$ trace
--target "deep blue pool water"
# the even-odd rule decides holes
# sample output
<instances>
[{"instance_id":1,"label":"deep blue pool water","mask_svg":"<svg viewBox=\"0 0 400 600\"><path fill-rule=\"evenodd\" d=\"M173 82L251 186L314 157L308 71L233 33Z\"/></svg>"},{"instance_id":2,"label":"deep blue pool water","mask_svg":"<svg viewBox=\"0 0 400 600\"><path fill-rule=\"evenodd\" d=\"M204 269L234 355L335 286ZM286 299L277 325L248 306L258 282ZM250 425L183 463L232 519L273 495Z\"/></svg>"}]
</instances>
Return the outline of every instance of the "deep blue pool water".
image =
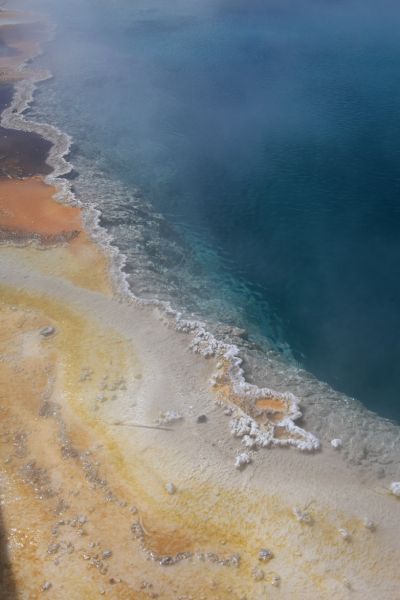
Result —
<instances>
[{"instance_id":1,"label":"deep blue pool water","mask_svg":"<svg viewBox=\"0 0 400 600\"><path fill-rule=\"evenodd\" d=\"M56 3L36 0L58 25L58 33L41 61L53 71L55 79L39 88L36 108L74 136L74 153L94 162L109 178L135 188L176 228L213 282L212 294L236 307L246 325L271 339L279 347L288 344L294 357L309 371L384 416L400 420L400 4L391 1L231 0L144 2L85 0ZM129 229L131 216L128 205L108 223ZM176 287L183 286L176 265L172 265ZM211 310L204 297L205 310Z\"/></svg>"}]
</instances>

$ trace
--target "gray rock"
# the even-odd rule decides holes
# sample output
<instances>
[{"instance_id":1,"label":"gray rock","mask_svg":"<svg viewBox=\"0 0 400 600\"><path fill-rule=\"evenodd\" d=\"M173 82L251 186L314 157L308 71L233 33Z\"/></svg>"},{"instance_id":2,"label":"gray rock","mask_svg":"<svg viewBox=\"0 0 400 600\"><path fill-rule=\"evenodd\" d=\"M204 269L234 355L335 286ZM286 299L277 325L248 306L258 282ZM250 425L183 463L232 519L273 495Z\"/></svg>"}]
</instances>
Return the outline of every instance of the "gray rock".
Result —
<instances>
[{"instance_id":1,"label":"gray rock","mask_svg":"<svg viewBox=\"0 0 400 600\"><path fill-rule=\"evenodd\" d=\"M48 337L54 334L56 330L55 329L54 327L50 326L46 327L44 327L44 328L40 330L40 334L45 337Z\"/></svg>"},{"instance_id":2,"label":"gray rock","mask_svg":"<svg viewBox=\"0 0 400 600\"><path fill-rule=\"evenodd\" d=\"M208 419L206 415L204 414L200 415L199 415L196 420L197 423L204 423L208 421Z\"/></svg>"}]
</instances>

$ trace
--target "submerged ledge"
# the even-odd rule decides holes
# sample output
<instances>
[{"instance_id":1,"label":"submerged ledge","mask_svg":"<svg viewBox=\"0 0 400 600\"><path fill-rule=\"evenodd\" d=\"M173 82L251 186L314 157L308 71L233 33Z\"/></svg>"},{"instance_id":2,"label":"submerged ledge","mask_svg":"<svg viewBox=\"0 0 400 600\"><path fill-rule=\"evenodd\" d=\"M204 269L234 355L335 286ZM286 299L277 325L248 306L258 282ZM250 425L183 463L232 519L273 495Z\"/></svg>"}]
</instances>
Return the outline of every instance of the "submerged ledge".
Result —
<instances>
[{"instance_id":1,"label":"submerged ledge","mask_svg":"<svg viewBox=\"0 0 400 600\"><path fill-rule=\"evenodd\" d=\"M318 439L294 423L301 415L296 397L246 383L238 348L216 340L200 323L188 321L163 303L139 301L130 295L121 268L123 261L98 225L98 211L80 206L67 181L59 177L70 169L65 159L71 140L52 126L28 122L21 114L31 100L35 82L48 75L20 68L28 58L26 43L17 40L23 27L11 32L9 20L23 21L23 15L7 12L7 36L20 54L0 58L11 82L18 81L13 105L4 111L3 124L44 135L53 144L47 161L53 169L47 176L0 180L0 245L1 439L2 520L7 543L0 555L7 568L9 598L20 592L34 599L46 591L51 598L128 598L259 599L278 594L283 598L398 598L398 499L379 481L361 480L357 469L349 469L338 450L328 446L317 453L257 449L291 445L309 451L320 449ZM32 56L38 52L36 28L29 41Z\"/></svg>"}]
</instances>

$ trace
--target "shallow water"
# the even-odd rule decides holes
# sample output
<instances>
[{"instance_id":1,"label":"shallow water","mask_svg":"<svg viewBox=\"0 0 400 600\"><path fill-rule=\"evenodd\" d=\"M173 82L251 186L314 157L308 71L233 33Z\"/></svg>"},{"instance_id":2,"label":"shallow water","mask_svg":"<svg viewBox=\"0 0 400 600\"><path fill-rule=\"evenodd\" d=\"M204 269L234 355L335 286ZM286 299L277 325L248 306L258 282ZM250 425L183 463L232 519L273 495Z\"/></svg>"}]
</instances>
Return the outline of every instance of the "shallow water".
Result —
<instances>
[{"instance_id":1,"label":"shallow water","mask_svg":"<svg viewBox=\"0 0 400 600\"><path fill-rule=\"evenodd\" d=\"M221 322L246 328L262 347L283 353L285 357L384 416L400 420L399 264L400 260L399 157L400 41L398 37L400 10L394 2L351 1L346 3L233 1L127 3L88 0L58 4L35 0L58 24L57 35L41 61L56 77L40 86L32 116L49 120L71 134L75 142L71 159L80 174L74 185L85 198L93 198L103 210L103 222L128 258L131 285L138 294L169 299L180 309Z\"/></svg>"}]
</instances>

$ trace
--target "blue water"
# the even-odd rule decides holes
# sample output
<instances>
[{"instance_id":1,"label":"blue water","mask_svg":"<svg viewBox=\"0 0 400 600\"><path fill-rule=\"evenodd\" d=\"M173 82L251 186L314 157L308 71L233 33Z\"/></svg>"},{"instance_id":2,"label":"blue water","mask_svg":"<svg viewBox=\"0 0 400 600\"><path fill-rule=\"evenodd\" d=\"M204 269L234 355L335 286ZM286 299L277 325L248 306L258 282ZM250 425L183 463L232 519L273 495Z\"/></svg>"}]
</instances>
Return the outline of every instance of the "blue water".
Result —
<instances>
[{"instance_id":1,"label":"blue water","mask_svg":"<svg viewBox=\"0 0 400 600\"><path fill-rule=\"evenodd\" d=\"M109 178L137 191L165 218L152 231L168 240L170 254L154 249L153 273L165 276L178 304L234 322L264 336L316 376L386 417L400 419L400 4L391 1L233 0L147 2L84 0L59 3L35 0L58 24L58 33L41 62L52 70L56 78L39 89L37 107L75 138L72 160L84 157ZM138 212L128 200L108 211L105 205L103 224L121 233L121 242L129 255L129 231L137 222ZM151 253L152 235L142 238L141 244ZM206 292L200 281L210 282ZM128 267L137 268L133 257Z\"/></svg>"}]
</instances>

